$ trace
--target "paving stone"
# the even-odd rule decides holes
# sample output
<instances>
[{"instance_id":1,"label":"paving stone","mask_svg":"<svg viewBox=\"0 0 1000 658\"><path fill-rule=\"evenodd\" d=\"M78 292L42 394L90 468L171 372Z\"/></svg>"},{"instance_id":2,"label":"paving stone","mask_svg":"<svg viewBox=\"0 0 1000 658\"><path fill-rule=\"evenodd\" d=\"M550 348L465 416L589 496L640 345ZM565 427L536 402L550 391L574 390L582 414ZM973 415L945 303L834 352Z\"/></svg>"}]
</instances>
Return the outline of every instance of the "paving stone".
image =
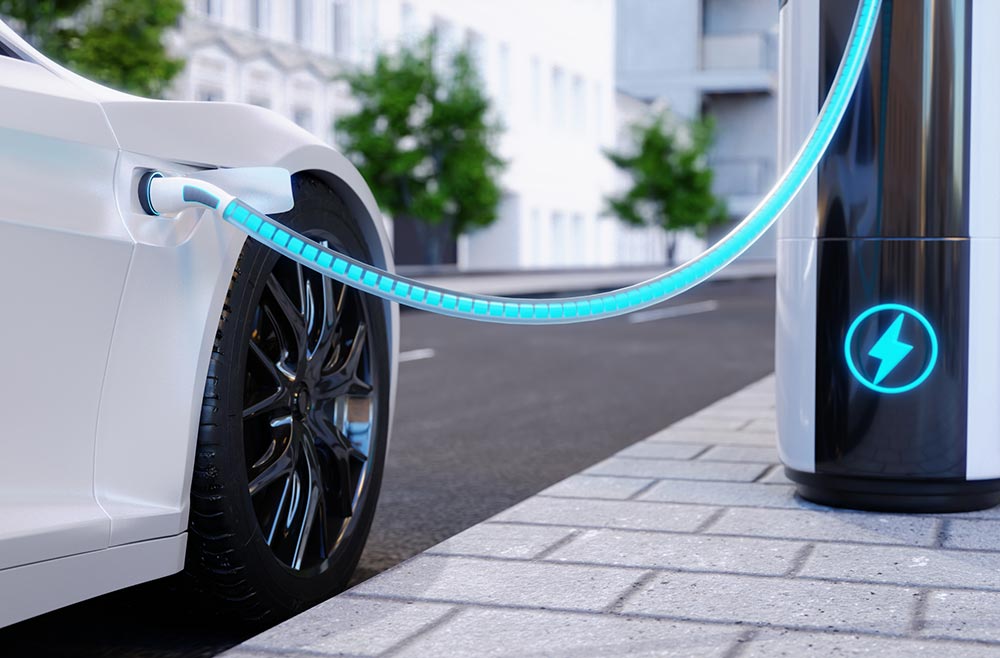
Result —
<instances>
[{"instance_id":1,"label":"paving stone","mask_svg":"<svg viewBox=\"0 0 1000 658\"><path fill-rule=\"evenodd\" d=\"M642 530L691 532L703 524L715 510L709 507L684 505L655 504L627 501L600 501L596 500L551 498L538 496L525 501L493 517L492 521L533 523L587 527L607 527Z\"/></svg>"},{"instance_id":2,"label":"paving stone","mask_svg":"<svg viewBox=\"0 0 1000 658\"><path fill-rule=\"evenodd\" d=\"M638 500L728 506L749 506L773 508L812 509L827 509L794 496L794 488L790 486L768 485L757 483L747 483L664 480L638 496Z\"/></svg>"},{"instance_id":3,"label":"paving stone","mask_svg":"<svg viewBox=\"0 0 1000 658\"><path fill-rule=\"evenodd\" d=\"M531 558L557 543L564 540L572 533L572 529L550 526L518 525L490 523L483 523L468 529L457 535L429 549L426 553L439 555L454 554L476 555L487 557L515 558L524 559Z\"/></svg>"},{"instance_id":4,"label":"paving stone","mask_svg":"<svg viewBox=\"0 0 1000 658\"><path fill-rule=\"evenodd\" d=\"M767 418L765 419L756 419L751 421L740 430L744 432L752 432L765 433L775 438L777 432L776 421L774 418Z\"/></svg>"},{"instance_id":5,"label":"paving stone","mask_svg":"<svg viewBox=\"0 0 1000 658\"><path fill-rule=\"evenodd\" d=\"M761 631L749 642L744 643L739 658L789 658L873 656L924 656L958 658L984 658L997 656L997 648L978 644L933 640L919 640L881 637L876 635L841 633L817 633L769 628Z\"/></svg>"},{"instance_id":6,"label":"paving stone","mask_svg":"<svg viewBox=\"0 0 1000 658\"><path fill-rule=\"evenodd\" d=\"M651 484L656 480L625 477L603 476L595 476L579 474L566 479L542 491L540 495L568 497L626 499L631 497Z\"/></svg>"},{"instance_id":7,"label":"paving stone","mask_svg":"<svg viewBox=\"0 0 1000 658\"><path fill-rule=\"evenodd\" d=\"M919 586L963 587L1000 589L1000 553L994 553L901 547L818 544L803 568L801 575L857 581L877 582Z\"/></svg>"},{"instance_id":8,"label":"paving stone","mask_svg":"<svg viewBox=\"0 0 1000 658\"><path fill-rule=\"evenodd\" d=\"M774 446L775 438L762 433L714 430L679 429L675 427L670 427L653 435L646 440L652 442L669 442L696 443L713 445L718 444L747 445Z\"/></svg>"},{"instance_id":9,"label":"paving stone","mask_svg":"<svg viewBox=\"0 0 1000 658\"><path fill-rule=\"evenodd\" d=\"M733 406L745 401L752 401L756 404L774 406L776 399L776 386L773 381L764 386L756 386L752 385L717 401L715 404L722 405Z\"/></svg>"},{"instance_id":10,"label":"paving stone","mask_svg":"<svg viewBox=\"0 0 1000 658\"><path fill-rule=\"evenodd\" d=\"M688 460L705 451L705 446L701 444L688 444L642 441L619 452L617 456L625 457L682 460Z\"/></svg>"},{"instance_id":11,"label":"paving stone","mask_svg":"<svg viewBox=\"0 0 1000 658\"><path fill-rule=\"evenodd\" d=\"M744 418L710 418L706 417L690 416L672 425L671 429L680 431L687 430L733 431L737 431L746 426L749 421Z\"/></svg>"},{"instance_id":12,"label":"paving stone","mask_svg":"<svg viewBox=\"0 0 1000 658\"><path fill-rule=\"evenodd\" d=\"M421 555L355 587L352 592L356 594L414 600L425 600L601 611L611 604L641 576L641 571L609 567L565 565L553 563L507 561L446 556Z\"/></svg>"},{"instance_id":13,"label":"paving stone","mask_svg":"<svg viewBox=\"0 0 1000 658\"><path fill-rule=\"evenodd\" d=\"M736 406L724 403L717 403L703 409L692 416L697 417L736 418L743 419L748 421L760 418L774 418L775 415L773 410L762 406L758 400L751 406Z\"/></svg>"},{"instance_id":14,"label":"paving stone","mask_svg":"<svg viewBox=\"0 0 1000 658\"><path fill-rule=\"evenodd\" d=\"M775 396L772 394L748 392L749 393L739 393L721 400L713 404L711 408L721 407L733 409L746 409L751 410L755 413L766 411L774 411L776 404Z\"/></svg>"},{"instance_id":15,"label":"paving stone","mask_svg":"<svg viewBox=\"0 0 1000 658\"><path fill-rule=\"evenodd\" d=\"M992 592L957 591L933 591L928 597L921 634L938 637L949 637L973 640L1000 642L1000 593ZM1000 647L993 647L994 655L1000 654Z\"/></svg>"},{"instance_id":16,"label":"paving stone","mask_svg":"<svg viewBox=\"0 0 1000 658\"><path fill-rule=\"evenodd\" d=\"M708 574L666 573L659 575L625 602L623 612L670 616L695 621L715 621L733 623L765 624L816 629L836 628L844 630L902 633L909 628L917 590L896 587L744 576Z\"/></svg>"},{"instance_id":17,"label":"paving stone","mask_svg":"<svg viewBox=\"0 0 1000 658\"><path fill-rule=\"evenodd\" d=\"M944 518L951 519L964 519L968 520L975 519L1000 519L1000 506L978 511L959 514L947 514L939 515Z\"/></svg>"},{"instance_id":18,"label":"paving stone","mask_svg":"<svg viewBox=\"0 0 1000 658\"><path fill-rule=\"evenodd\" d=\"M601 462L584 471L585 474L625 476L657 478L750 482L762 475L768 466L763 464L751 464L728 462L703 462L699 460L687 461L656 459L638 459L623 457L612 457Z\"/></svg>"},{"instance_id":19,"label":"paving stone","mask_svg":"<svg viewBox=\"0 0 1000 658\"><path fill-rule=\"evenodd\" d=\"M825 511L735 508L726 511L706 532L711 533L812 540L843 541L865 543L902 544L914 546L931 546L937 539L938 519L908 515L895 515Z\"/></svg>"},{"instance_id":20,"label":"paving stone","mask_svg":"<svg viewBox=\"0 0 1000 658\"><path fill-rule=\"evenodd\" d=\"M714 571L766 575L782 575L790 570L805 544L789 541L708 536L695 534L685 535L607 530L586 531L549 555L547 559L610 565L673 569Z\"/></svg>"},{"instance_id":21,"label":"paving stone","mask_svg":"<svg viewBox=\"0 0 1000 658\"><path fill-rule=\"evenodd\" d=\"M773 484L794 485L794 484L785 474L784 467L780 464L778 464L773 468L762 478L758 482L769 484Z\"/></svg>"},{"instance_id":22,"label":"paving stone","mask_svg":"<svg viewBox=\"0 0 1000 658\"><path fill-rule=\"evenodd\" d=\"M647 619L560 613L555 612L487 609L466 609L456 616L405 646L400 653L394 655L419 658L438 656L447 658L462 657L537 656L575 658L604 658L608 656L655 657L724 656L743 629L658 619Z\"/></svg>"},{"instance_id":23,"label":"paving stone","mask_svg":"<svg viewBox=\"0 0 1000 658\"><path fill-rule=\"evenodd\" d=\"M453 608L449 605L426 603L410 603L382 600L369 600L344 597L338 597L320 604L286 622L264 632L224 655L228 658L279 651L286 655L302 652L313 652L320 655L334 655L345 654L375 656L387 650L400 641L439 620Z\"/></svg>"},{"instance_id":24,"label":"paving stone","mask_svg":"<svg viewBox=\"0 0 1000 658\"><path fill-rule=\"evenodd\" d=\"M948 548L980 549L985 550L1000 550L1000 522L992 521L975 521L955 519L948 519L946 529L944 546Z\"/></svg>"},{"instance_id":25,"label":"paving stone","mask_svg":"<svg viewBox=\"0 0 1000 658\"><path fill-rule=\"evenodd\" d=\"M770 465L776 464L780 461L775 447L741 446L714 446L699 456L698 460L709 460L743 462L758 462Z\"/></svg>"}]
</instances>

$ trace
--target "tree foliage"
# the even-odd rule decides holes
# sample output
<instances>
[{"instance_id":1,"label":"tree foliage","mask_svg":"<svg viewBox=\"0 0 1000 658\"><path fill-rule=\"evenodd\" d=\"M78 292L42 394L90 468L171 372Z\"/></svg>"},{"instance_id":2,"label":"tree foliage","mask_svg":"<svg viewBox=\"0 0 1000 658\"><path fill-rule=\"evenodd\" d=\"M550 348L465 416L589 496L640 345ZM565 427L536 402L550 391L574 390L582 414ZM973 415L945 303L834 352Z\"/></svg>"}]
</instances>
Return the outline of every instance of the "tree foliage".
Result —
<instances>
[{"instance_id":1,"label":"tree foliage","mask_svg":"<svg viewBox=\"0 0 1000 658\"><path fill-rule=\"evenodd\" d=\"M614 215L630 225L658 225L667 230L691 228L701 235L710 226L727 220L725 204L712 193L713 172L707 163L707 152L713 140L714 126L710 119L697 120L687 124L679 123L668 112L660 112L645 122L639 122L631 126L632 147L620 152L609 151L605 154L615 166L631 178L631 186L623 194L606 199L606 214ZM675 242L671 237L668 247L668 258L672 261Z\"/></svg>"},{"instance_id":2,"label":"tree foliage","mask_svg":"<svg viewBox=\"0 0 1000 658\"><path fill-rule=\"evenodd\" d=\"M397 53L379 53L371 70L353 72L344 76L358 105L357 111L336 121L339 142L371 186L383 210L393 217L413 218L430 225L446 226L453 236L495 222L502 192L497 182L505 164L493 149L501 127L491 119L491 105L470 54L463 50L446 59L431 36L414 46L402 47Z\"/></svg>"},{"instance_id":3,"label":"tree foliage","mask_svg":"<svg viewBox=\"0 0 1000 658\"><path fill-rule=\"evenodd\" d=\"M80 74L125 91L146 96L160 96L170 82L184 67L183 60L170 57L163 44L164 31L176 25L184 9L183 0L0 0L0 15L12 20L22 35L36 48Z\"/></svg>"}]
</instances>

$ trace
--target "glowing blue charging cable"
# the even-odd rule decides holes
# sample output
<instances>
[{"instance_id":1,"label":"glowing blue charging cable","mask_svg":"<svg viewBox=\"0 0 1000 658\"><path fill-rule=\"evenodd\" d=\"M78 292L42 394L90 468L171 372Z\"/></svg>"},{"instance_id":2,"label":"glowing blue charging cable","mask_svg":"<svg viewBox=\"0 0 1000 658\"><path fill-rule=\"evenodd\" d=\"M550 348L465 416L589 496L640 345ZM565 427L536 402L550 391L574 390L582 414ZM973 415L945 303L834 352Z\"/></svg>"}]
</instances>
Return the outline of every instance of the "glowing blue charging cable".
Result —
<instances>
[{"instance_id":1,"label":"glowing blue charging cable","mask_svg":"<svg viewBox=\"0 0 1000 658\"><path fill-rule=\"evenodd\" d=\"M388 300L440 314L488 322L528 324L554 324L589 321L619 315L655 305L700 284L737 258L771 227L807 181L827 149L845 113L864 66L881 8L881 0L861 0L849 44L824 106L802 149L763 201L722 240L691 261L650 280L608 293L561 299L522 299L475 295L448 290L382 270L324 246L284 226L217 187L199 180L148 175L139 193L149 214L171 214L192 206L208 207L220 214L221 218L275 251L337 281Z\"/></svg>"}]
</instances>

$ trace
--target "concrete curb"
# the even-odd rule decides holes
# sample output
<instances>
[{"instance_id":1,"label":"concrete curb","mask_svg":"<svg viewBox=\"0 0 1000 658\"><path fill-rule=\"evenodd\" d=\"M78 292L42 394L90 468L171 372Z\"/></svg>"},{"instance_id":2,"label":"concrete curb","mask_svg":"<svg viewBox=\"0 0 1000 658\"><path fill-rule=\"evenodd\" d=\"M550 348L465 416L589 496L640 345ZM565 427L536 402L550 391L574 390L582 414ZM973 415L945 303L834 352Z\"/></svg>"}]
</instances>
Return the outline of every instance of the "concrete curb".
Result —
<instances>
[{"instance_id":1,"label":"concrete curb","mask_svg":"<svg viewBox=\"0 0 1000 658\"><path fill-rule=\"evenodd\" d=\"M774 384L770 376L327 602L232 649L227 657L320 656L606 656L921 655L978 656L997 655L1000 633L1000 509L961 515L906 516L836 511L799 500L779 468L774 447Z\"/></svg>"},{"instance_id":2,"label":"concrete curb","mask_svg":"<svg viewBox=\"0 0 1000 658\"><path fill-rule=\"evenodd\" d=\"M628 286L662 274L666 266L651 268L602 269L567 271L537 271L490 273L475 273L423 276L415 277L438 286L470 293L506 296L565 293L569 292L608 289ZM775 277L775 263L771 261L737 261L713 277L712 281L736 280Z\"/></svg>"}]
</instances>

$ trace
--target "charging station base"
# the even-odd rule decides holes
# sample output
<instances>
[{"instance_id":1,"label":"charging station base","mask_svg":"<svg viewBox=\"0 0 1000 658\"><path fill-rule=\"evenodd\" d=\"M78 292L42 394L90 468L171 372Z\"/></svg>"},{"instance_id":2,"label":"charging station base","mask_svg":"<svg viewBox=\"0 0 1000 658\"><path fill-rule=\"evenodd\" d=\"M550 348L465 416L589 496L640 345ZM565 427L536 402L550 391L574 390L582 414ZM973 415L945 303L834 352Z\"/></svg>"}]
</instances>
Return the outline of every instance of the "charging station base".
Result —
<instances>
[{"instance_id":1,"label":"charging station base","mask_svg":"<svg viewBox=\"0 0 1000 658\"><path fill-rule=\"evenodd\" d=\"M827 474L808 473L785 467L786 476L796 484L797 493L804 499L823 505L871 511L914 513L941 513L974 511L990 508L1000 504L1000 479L969 481L964 480L894 479L851 477Z\"/></svg>"}]
</instances>

